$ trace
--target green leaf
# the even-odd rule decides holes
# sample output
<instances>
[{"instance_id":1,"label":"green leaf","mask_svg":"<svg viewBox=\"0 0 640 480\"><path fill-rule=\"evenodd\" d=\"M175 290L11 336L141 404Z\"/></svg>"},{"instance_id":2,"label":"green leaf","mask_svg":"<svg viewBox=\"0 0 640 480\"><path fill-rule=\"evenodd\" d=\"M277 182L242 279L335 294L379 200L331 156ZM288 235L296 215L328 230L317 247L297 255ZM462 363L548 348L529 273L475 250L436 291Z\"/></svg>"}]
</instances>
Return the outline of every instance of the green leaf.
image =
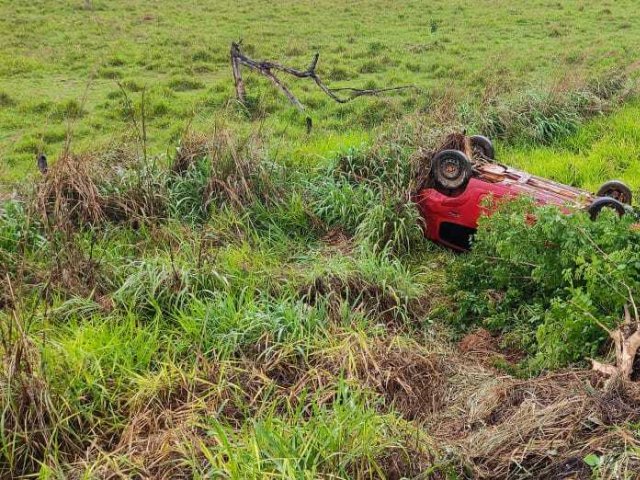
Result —
<instances>
[{"instance_id":1,"label":"green leaf","mask_svg":"<svg viewBox=\"0 0 640 480\"><path fill-rule=\"evenodd\" d=\"M597 467L599 466L601 461L601 457L595 454L589 454L583 458L583 461L589 466L593 468L593 467Z\"/></svg>"}]
</instances>

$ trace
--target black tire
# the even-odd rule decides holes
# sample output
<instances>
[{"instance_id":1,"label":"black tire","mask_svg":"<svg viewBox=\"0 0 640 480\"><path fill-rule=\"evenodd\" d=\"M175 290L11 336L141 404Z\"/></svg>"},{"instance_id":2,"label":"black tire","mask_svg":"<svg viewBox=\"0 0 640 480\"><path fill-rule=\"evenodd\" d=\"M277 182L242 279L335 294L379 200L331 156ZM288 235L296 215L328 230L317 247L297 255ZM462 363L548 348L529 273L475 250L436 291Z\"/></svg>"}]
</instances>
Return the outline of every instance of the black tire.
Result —
<instances>
[{"instance_id":1,"label":"black tire","mask_svg":"<svg viewBox=\"0 0 640 480\"><path fill-rule=\"evenodd\" d=\"M458 190L465 187L472 175L472 166L467 156L462 152L458 150L444 150L438 153L433 157L431 169L436 186L448 190Z\"/></svg>"},{"instance_id":2,"label":"black tire","mask_svg":"<svg viewBox=\"0 0 640 480\"><path fill-rule=\"evenodd\" d=\"M471 146L473 151L478 153L484 157L491 160L495 159L495 152L494 147L491 141L487 137L480 135L475 135L470 137Z\"/></svg>"},{"instance_id":3,"label":"black tire","mask_svg":"<svg viewBox=\"0 0 640 480\"><path fill-rule=\"evenodd\" d=\"M589 206L587 210L590 216L591 220L596 220L603 208L611 208L620 216L624 215L626 210L624 204L617 200L613 198L609 197L601 197L594 200Z\"/></svg>"},{"instance_id":4,"label":"black tire","mask_svg":"<svg viewBox=\"0 0 640 480\"><path fill-rule=\"evenodd\" d=\"M613 198L624 204L631 205L632 201L632 193L629 187L623 183L619 181L609 181L603 184L598 191L597 194L598 197L608 197Z\"/></svg>"}]
</instances>

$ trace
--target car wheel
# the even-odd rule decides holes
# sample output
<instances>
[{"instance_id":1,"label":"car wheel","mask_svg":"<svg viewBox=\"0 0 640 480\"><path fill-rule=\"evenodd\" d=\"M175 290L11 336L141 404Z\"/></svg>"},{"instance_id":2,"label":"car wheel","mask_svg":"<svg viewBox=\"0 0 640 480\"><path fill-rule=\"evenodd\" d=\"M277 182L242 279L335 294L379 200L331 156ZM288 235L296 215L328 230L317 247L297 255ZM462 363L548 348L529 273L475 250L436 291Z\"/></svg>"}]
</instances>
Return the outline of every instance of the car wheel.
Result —
<instances>
[{"instance_id":1,"label":"car wheel","mask_svg":"<svg viewBox=\"0 0 640 480\"><path fill-rule=\"evenodd\" d=\"M463 152L456 150L443 150L434 156L432 162L432 173L436 186L449 190L456 190L465 187L471 177L472 171L471 163L468 158Z\"/></svg>"},{"instance_id":2,"label":"car wheel","mask_svg":"<svg viewBox=\"0 0 640 480\"><path fill-rule=\"evenodd\" d=\"M594 200L589 206L587 210L592 220L596 220L603 208L611 208L620 216L625 215L625 209L624 204L614 198L608 197L602 197Z\"/></svg>"},{"instance_id":3,"label":"car wheel","mask_svg":"<svg viewBox=\"0 0 640 480\"><path fill-rule=\"evenodd\" d=\"M598 197L610 197L615 199L624 204L631 205L632 201L632 193L629 187L623 183L619 181L610 181L603 184L598 191L597 194Z\"/></svg>"},{"instance_id":4,"label":"car wheel","mask_svg":"<svg viewBox=\"0 0 640 480\"><path fill-rule=\"evenodd\" d=\"M478 153L482 156L486 158L491 160L495 159L495 151L492 142L487 137L480 135L475 135L470 137L471 146L474 153Z\"/></svg>"}]
</instances>

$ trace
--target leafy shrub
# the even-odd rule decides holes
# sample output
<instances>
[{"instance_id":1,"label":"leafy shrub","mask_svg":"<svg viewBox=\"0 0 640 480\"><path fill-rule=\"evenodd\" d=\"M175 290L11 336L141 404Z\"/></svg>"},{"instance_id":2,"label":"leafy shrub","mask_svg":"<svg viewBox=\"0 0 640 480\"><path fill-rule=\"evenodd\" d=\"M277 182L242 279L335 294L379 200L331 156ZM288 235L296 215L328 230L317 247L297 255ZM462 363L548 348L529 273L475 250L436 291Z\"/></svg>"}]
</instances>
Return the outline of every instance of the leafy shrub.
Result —
<instances>
[{"instance_id":1,"label":"leafy shrub","mask_svg":"<svg viewBox=\"0 0 640 480\"><path fill-rule=\"evenodd\" d=\"M25 249L34 249L41 246L45 243L44 237L39 233L38 228L39 224L35 218L29 218L23 203L11 200L0 204L0 251L4 251L10 254L17 253L20 242L25 242Z\"/></svg>"},{"instance_id":2,"label":"leafy shrub","mask_svg":"<svg viewBox=\"0 0 640 480\"><path fill-rule=\"evenodd\" d=\"M607 336L602 326L613 327L621 320L624 305L629 301L630 293L640 288L640 234L632 226L634 220L630 214L620 219L611 212L603 211L596 222L583 213L568 215L551 206L536 208L527 200L519 200L502 204L496 213L480 220L480 227L474 240L472 253L462 258L453 276L453 287L458 290L459 310L456 317L458 325L465 327L481 323L490 330L519 335L521 344L534 355L532 366L539 368L559 367L598 354Z\"/></svg>"}]
</instances>

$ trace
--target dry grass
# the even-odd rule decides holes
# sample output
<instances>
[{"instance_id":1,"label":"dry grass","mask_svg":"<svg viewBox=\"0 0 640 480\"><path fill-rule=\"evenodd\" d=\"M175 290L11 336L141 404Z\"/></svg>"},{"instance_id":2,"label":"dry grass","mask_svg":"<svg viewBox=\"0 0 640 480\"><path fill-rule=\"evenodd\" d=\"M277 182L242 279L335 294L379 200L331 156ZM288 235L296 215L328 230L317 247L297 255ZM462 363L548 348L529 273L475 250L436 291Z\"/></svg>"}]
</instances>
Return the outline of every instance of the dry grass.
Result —
<instances>
[{"instance_id":1,"label":"dry grass","mask_svg":"<svg viewBox=\"0 0 640 480\"><path fill-rule=\"evenodd\" d=\"M209 137L202 133L189 132L182 138L171 166L171 170L174 174L181 175L188 171L196 162L210 155L212 151L212 146Z\"/></svg>"},{"instance_id":2,"label":"dry grass","mask_svg":"<svg viewBox=\"0 0 640 480\"><path fill-rule=\"evenodd\" d=\"M80 452L81 448L78 438L70 434L69 430L61 429L62 425L68 424L74 420L68 417L64 401L53 392L45 375L39 350L28 337L25 332L27 325L15 310L7 323L0 326L0 351L2 355L2 368L0 372L0 404L2 408L0 415L0 421L3 431L10 433L4 437L12 442L4 445L3 460L8 463L0 466L0 471L21 472L28 472L36 470L40 461L53 451L58 450L62 457Z\"/></svg>"},{"instance_id":3,"label":"dry grass","mask_svg":"<svg viewBox=\"0 0 640 480\"><path fill-rule=\"evenodd\" d=\"M99 174L96 170L97 163L91 156L78 156L70 154L64 154L49 170L38 185L36 201L38 210L45 224L52 225L66 230L70 227L81 225L96 225L102 222L105 217L102 198L95 180Z\"/></svg>"},{"instance_id":4,"label":"dry grass","mask_svg":"<svg viewBox=\"0 0 640 480\"><path fill-rule=\"evenodd\" d=\"M640 389L634 384L619 385L610 391L602 391L603 381L590 371L565 371L526 380L518 380L478 363L478 355L476 354L451 357L443 362L449 382L443 401L444 408L428 419L426 427L436 439L455 448L475 478L590 478L590 470L582 460L587 454L596 453L601 455L614 454L624 446L640 444L628 425L639 420ZM633 472L631 464L625 467L628 475Z\"/></svg>"},{"instance_id":5,"label":"dry grass","mask_svg":"<svg viewBox=\"0 0 640 480\"><path fill-rule=\"evenodd\" d=\"M400 337L376 340L370 345L357 336L347 336L331 354L320 352L318 358L326 357L326 369L337 375L341 374L384 398L386 408L395 408L407 421L424 420L442 408L447 382L445 374L444 358L425 349L415 342L407 342Z\"/></svg>"},{"instance_id":6,"label":"dry grass","mask_svg":"<svg viewBox=\"0 0 640 480\"><path fill-rule=\"evenodd\" d=\"M227 131L219 131L214 140L214 147L210 152L212 164L212 174L205 192L205 203L214 202L218 203L223 202L230 204L242 210L246 206L257 200L267 203L278 194L271 177L276 172L269 172L262 158L261 146L258 137L250 137L243 140L239 140Z\"/></svg>"}]
</instances>

